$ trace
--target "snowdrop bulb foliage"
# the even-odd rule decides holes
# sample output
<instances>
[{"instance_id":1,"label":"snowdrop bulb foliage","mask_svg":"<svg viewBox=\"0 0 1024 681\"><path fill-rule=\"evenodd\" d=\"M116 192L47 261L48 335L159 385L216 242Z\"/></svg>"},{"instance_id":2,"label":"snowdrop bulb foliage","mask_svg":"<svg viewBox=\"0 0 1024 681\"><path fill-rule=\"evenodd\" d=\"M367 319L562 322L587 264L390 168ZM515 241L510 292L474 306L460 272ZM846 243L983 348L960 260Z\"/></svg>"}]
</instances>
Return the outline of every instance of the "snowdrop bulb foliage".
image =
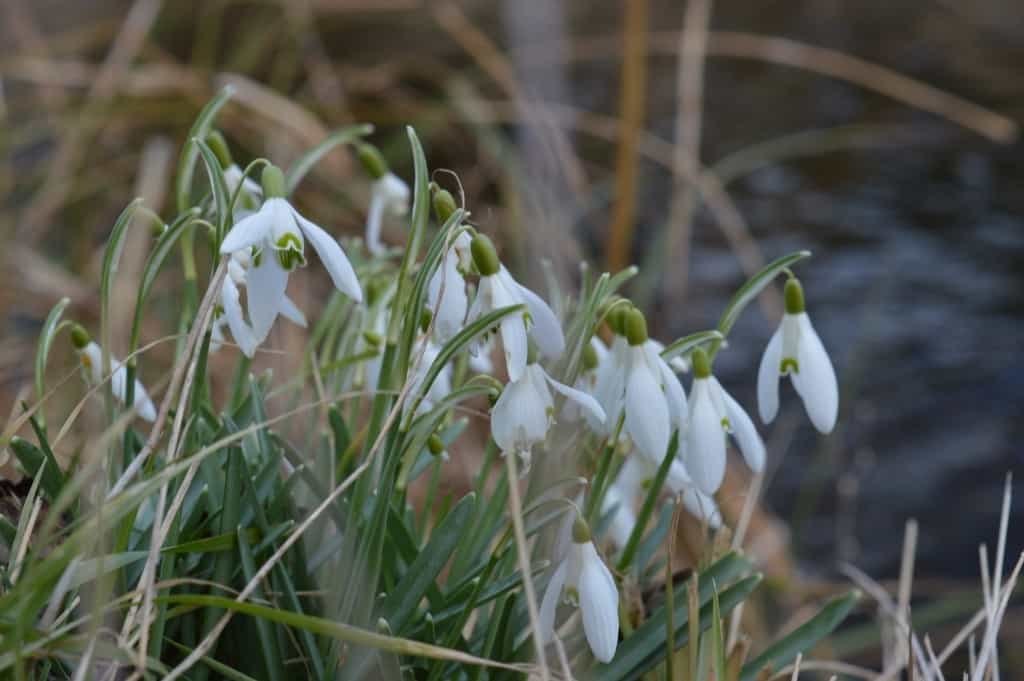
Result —
<instances>
[{"instance_id":1,"label":"snowdrop bulb foliage","mask_svg":"<svg viewBox=\"0 0 1024 681\"><path fill-rule=\"evenodd\" d=\"M362 164L373 179L370 191L371 195L367 214L366 235L366 244L370 253L376 256L382 255L386 249L381 239L382 222L385 214L400 216L407 212L411 193L407 184L389 170L385 161L376 148L368 144L360 144L357 153Z\"/></svg>"},{"instance_id":2,"label":"snowdrop bulb foliage","mask_svg":"<svg viewBox=\"0 0 1024 681\"><path fill-rule=\"evenodd\" d=\"M467 321L471 322L495 310L514 305L525 305L526 313L506 315L499 323L499 334L501 338L509 379L514 382L519 380L525 371L527 363L528 341L532 339L543 357L556 358L564 351L565 343L563 333L558 320L551 308L534 292L516 282L500 262L493 245L488 237L479 233L471 241L472 258L481 275L476 296L469 311ZM474 354L479 352L479 344Z\"/></svg>"},{"instance_id":3,"label":"snowdrop bulb foliage","mask_svg":"<svg viewBox=\"0 0 1024 681\"><path fill-rule=\"evenodd\" d=\"M464 326L469 304L465 281L462 274L468 267L471 259L470 250L471 238L467 232L461 231L456 237L450 248L445 252L440 265L431 278L428 284L427 306L434 315L434 331L440 343L445 343L458 333Z\"/></svg>"},{"instance_id":4,"label":"snowdrop bulb foliage","mask_svg":"<svg viewBox=\"0 0 1024 681\"><path fill-rule=\"evenodd\" d=\"M789 376L796 392L800 395L812 424L820 432L826 434L833 430L838 416L838 385L833 366L805 310L802 286L796 278L790 278L785 285L785 298L786 310L781 323L767 345L758 371L758 405L761 418L765 424L773 421L778 412L780 376Z\"/></svg>"},{"instance_id":5,"label":"snowdrop bulb foliage","mask_svg":"<svg viewBox=\"0 0 1024 681\"><path fill-rule=\"evenodd\" d=\"M598 553L591 539L589 530L583 520L578 518L572 529L572 542L565 557L554 571L542 600L539 615L539 627L542 640L546 643L553 639L556 608L564 593L568 602L579 608L587 642L597 660L607 663L613 658L617 647L619 631L618 592L614 579Z\"/></svg>"},{"instance_id":6,"label":"snowdrop bulb foliage","mask_svg":"<svg viewBox=\"0 0 1024 681\"><path fill-rule=\"evenodd\" d=\"M747 464L756 473L763 468L765 456L764 445L752 421L745 411L724 389L711 372L710 361L703 349L699 348L693 352L692 359L695 376L689 402L689 423L684 461L686 470L692 477L698 489L709 495L715 493L721 485L726 468L726 434L732 434Z\"/></svg>"},{"instance_id":7,"label":"snowdrop bulb foliage","mask_svg":"<svg viewBox=\"0 0 1024 681\"><path fill-rule=\"evenodd\" d=\"M531 448L544 440L553 421L554 403L551 389L573 401L599 421L604 422L605 413L595 399L586 393L552 379L536 361L530 361L517 381L508 382L492 409L491 420L492 437L504 455L515 453L522 459L525 467L529 466Z\"/></svg>"},{"instance_id":8,"label":"snowdrop bulb foliage","mask_svg":"<svg viewBox=\"0 0 1024 681\"><path fill-rule=\"evenodd\" d=\"M263 192L265 199L259 210L237 222L227 234L219 249L224 256L253 247L258 253L252 267L248 270L246 280L252 330L260 343L265 339L273 323L285 304L285 292L290 272L305 264L305 240L310 242L339 290L357 302L362 301L362 291L351 264L337 241L321 228L301 215L284 197L284 176L276 166L268 165L263 172Z\"/></svg>"},{"instance_id":9,"label":"snowdrop bulb foliage","mask_svg":"<svg viewBox=\"0 0 1024 681\"><path fill-rule=\"evenodd\" d=\"M86 380L91 385L100 385L103 381L102 350L98 344L91 340L87 332L81 326L73 325L71 333L72 343L78 353ZM133 392L133 407L140 417L149 422L155 421L157 415L155 407L141 381L135 378ZM127 370L124 364L111 355L110 360L112 372L111 379L111 392L118 402L124 405L127 397Z\"/></svg>"}]
</instances>

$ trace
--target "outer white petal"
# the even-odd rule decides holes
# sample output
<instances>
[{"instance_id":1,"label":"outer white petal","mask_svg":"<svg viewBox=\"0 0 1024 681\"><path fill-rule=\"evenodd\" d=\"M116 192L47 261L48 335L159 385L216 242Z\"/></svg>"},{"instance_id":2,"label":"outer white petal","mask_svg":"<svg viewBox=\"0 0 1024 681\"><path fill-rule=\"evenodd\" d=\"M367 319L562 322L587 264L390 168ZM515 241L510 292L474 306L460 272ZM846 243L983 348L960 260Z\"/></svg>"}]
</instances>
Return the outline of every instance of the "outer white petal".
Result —
<instances>
[{"instance_id":1,"label":"outer white petal","mask_svg":"<svg viewBox=\"0 0 1024 681\"><path fill-rule=\"evenodd\" d=\"M408 210L408 205L411 194L411 190L406 182L390 171L374 183L374 192L382 197L387 211L394 215L404 215Z\"/></svg>"},{"instance_id":2,"label":"outer white petal","mask_svg":"<svg viewBox=\"0 0 1024 681\"><path fill-rule=\"evenodd\" d=\"M603 424L606 420L606 414L596 399L586 392L568 386L553 379L544 371L543 375L548 384L557 392L576 403L589 413L594 419Z\"/></svg>"},{"instance_id":3,"label":"outer white petal","mask_svg":"<svg viewBox=\"0 0 1024 681\"><path fill-rule=\"evenodd\" d=\"M723 398L726 414L732 427L732 433L749 468L754 472L759 472L763 469L766 455L765 446L752 420L742 407L719 383L716 378L712 376L711 380L716 388L720 390Z\"/></svg>"},{"instance_id":4,"label":"outer white petal","mask_svg":"<svg viewBox=\"0 0 1024 681\"><path fill-rule=\"evenodd\" d=\"M690 408L687 443L684 461L687 471L692 477L698 489L707 494L714 494L721 485L724 476L726 460L726 450L725 435L719 415L715 409L712 400L710 379L698 379L694 380L689 404Z\"/></svg>"},{"instance_id":5,"label":"outer white petal","mask_svg":"<svg viewBox=\"0 0 1024 681\"><path fill-rule=\"evenodd\" d=\"M281 199L270 199L264 203L260 210L240 220L229 230L222 243L220 249L220 254L229 254L257 244L267 236L273 227L274 213L274 202Z\"/></svg>"},{"instance_id":6,"label":"outer white petal","mask_svg":"<svg viewBox=\"0 0 1024 681\"><path fill-rule=\"evenodd\" d=\"M81 351L83 365L87 372L87 376L88 380L91 385L98 385L103 381L102 356L102 350L95 341L90 341ZM111 360L113 366L113 357Z\"/></svg>"},{"instance_id":7,"label":"outer white petal","mask_svg":"<svg viewBox=\"0 0 1024 681\"><path fill-rule=\"evenodd\" d=\"M777 415L779 402L779 392L780 364L782 356L782 328L781 324L772 336L763 354L759 368L757 382L758 405L760 417L763 423L771 423Z\"/></svg>"},{"instance_id":8,"label":"outer white petal","mask_svg":"<svg viewBox=\"0 0 1024 681\"><path fill-rule=\"evenodd\" d=\"M586 638L596 658L602 662L609 662L614 656L618 641L619 628L618 605L618 592L612 575L596 551L592 542L588 542L578 548L583 553L577 587L579 594L580 607Z\"/></svg>"},{"instance_id":9,"label":"outer white petal","mask_svg":"<svg viewBox=\"0 0 1024 681\"><path fill-rule=\"evenodd\" d=\"M240 302L239 291L231 277L226 277L222 285L221 302L224 309L224 317L231 331L232 337L246 356L251 358L254 354L259 342L250 326L246 323Z\"/></svg>"},{"instance_id":10,"label":"outer white petal","mask_svg":"<svg viewBox=\"0 0 1024 681\"><path fill-rule=\"evenodd\" d=\"M292 209L293 214L303 233L317 253L337 289L351 298L356 302L362 302L362 291L354 270L347 257L338 242L324 230L314 223L308 220Z\"/></svg>"},{"instance_id":11,"label":"outer white petal","mask_svg":"<svg viewBox=\"0 0 1024 681\"><path fill-rule=\"evenodd\" d=\"M557 607L566 578L567 568L567 561L562 561L553 573L543 596L538 619L539 633L542 643L546 644L552 640L554 629L554 623Z\"/></svg>"},{"instance_id":12,"label":"outer white petal","mask_svg":"<svg viewBox=\"0 0 1024 681\"><path fill-rule=\"evenodd\" d=\"M493 340L488 340L477 348L476 354L470 354L469 359L469 366L475 372L481 374L493 374L494 370L494 365L491 356L493 348Z\"/></svg>"},{"instance_id":13,"label":"outer white petal","mask_svg":"<svg viewBox=\"0 0 1024 681\"><path fill-rule=\"evenodd\" d=\"M509 379L514 382L519 380L525 372L528 348L527 334L523 319L517 312L503 317L500 323L500 331Z\"/></svg>"},{"instance_id":14,"label":"outer white petal","mask_svg":"<svg viewBox=\"0 0 1024 681\"><path fill-rule=\"evenodd\" d=\"M665 456L671 435L670 416L666 400L656 376L642 356L642 348L629 348L634 355L626 386L625 403L625 428L641 454L656 462L661 462Z\"/></svg>"},{"instance_id":15,"label":"outer white petal","mask_svg":"<svg viewBox=\"0 0 1024 681\"><path fill-rule=\"evenodd\" d=\"M798 356L799 372L790 373L795 388L802 398L809 417L816 429L822 433L830 433L834 428L838 414L838 385L834 369L821 341L805 312L797 316L800 327L800 338L798 348Z\"/></svg>"},{"instance_id":16,"label":"outer white petal","mask_svg":"<svg viewBox=\"0 0 1024 681\"><path fill-rule=\"evenodd\" d=\"M492 436L502 451L508 454L531 446L545 437L549 423L549 419L543 397L537 394L531 382L527 380L523 380L508 383L492 409L491 420Z\"/></svg>"},{"instance_id":17,"label":"outer white petal","mask_svg":"<svg viewBox=\"0 0 1024 681\"><path fill-rule=\"evenodd\" d=\"M627 544L637 521L636 511L633 507L633 496L626 494L624 489L616 482L609 486L602 501L601 514L613 513L608 529L608 535L614 545L621 550Z\"/></svg>"},{"instance_id":18,"label":"outer white petal","mask_svg":"<svg viewBox=\"0 0 1024 681\"><path fill-rule=\"evenodd\" d=\"M371 254L379 256L386 250L380 238L382 227L382 221L385 198L375 189L371 195L368 208L365 239L367 247Z\"/></svg>"},{"instance_id":19,"label":"outer white petal","mask_svg":"<svg viewBox=\"0 0 1024 681\"><path fill-rule=\"evenodd\" d=\"M714 530L720 528L722 524L722 517L718 506L714 499L693 487L689 487L682 490L682 498L684 507L695 517L701 520L706 520L709 528Z\"/></svg>"},{"instance_id":20,"label":"outer white petal","mask_svg":"<svg viewBox=\"0 0 1024 681\"><path fill-rule=\"evenodd\" d=\"M530 334L536 343L541 354L550 358L556 358L564 352L565 346L564 336L558 319L548 304L539 296L529 289L514 281L502 266L502 272L508 279L508 283L515 287L525 303L533 323Z\"/></svg>"},{"instance_id":21,"label":"outer white petal","mask_svg":"<svg viewBox=\"0 0 1024 681\"><path fill-rule=\"evenodd\" d=\"M155 422L157 415L156 409L141 381L136 379L134 387L134 407L140 417L149 422Z\"/></svg>"},{"instance_id":22,"label":"outer white petal","mask_svg":"<svg viewBox=\"0 0 1024 681\"><path fill-rule=\"evenodd\" d=\"M297 325L304 328L307 326L307 321L303 313L289 297L286 295L281 299L280 314Z\"/></svg>"},{"instance_id":23,"label":"outer white petal","mask_svg":"<svg viewBox=\"0 0 1024 681\"><path fill-rule=\"evenodd\" d=\"M279 312L287 285L288 274L280 265L273 251L264 253L259 265L249 270L247 277L247 297L249 316L252 323L252 331L258 344L265 340Z\"/></svg>"},{"instance_id":24,"label":"outer white petal","mask_svg":"<svg viewBox=\"0 0 1024 681\"><path fill-rule=\"evenodd\" d=\"M464 325L467 313L468 301L465 282L457 267L457 254L452 250L445 257L440 268L432 276L428 286L428 306L435 315L434 328L438 339L445 342L458 333Z\"/></svg>"},{"instance_id":25,"label":"outer white petal","mask_svg":"<svg viewBox=\"0 0 1024 681\"><path fill-rule=\"evenodd\" d=\"M679 428L684 428L687 416L688 407L685 392L676 374L660 355L656 345L645 344L644 348L647 355L650 366L657 368L661 382L664 387L665 395L670 413L670 420Z\"/></svg>"}]
</instances>

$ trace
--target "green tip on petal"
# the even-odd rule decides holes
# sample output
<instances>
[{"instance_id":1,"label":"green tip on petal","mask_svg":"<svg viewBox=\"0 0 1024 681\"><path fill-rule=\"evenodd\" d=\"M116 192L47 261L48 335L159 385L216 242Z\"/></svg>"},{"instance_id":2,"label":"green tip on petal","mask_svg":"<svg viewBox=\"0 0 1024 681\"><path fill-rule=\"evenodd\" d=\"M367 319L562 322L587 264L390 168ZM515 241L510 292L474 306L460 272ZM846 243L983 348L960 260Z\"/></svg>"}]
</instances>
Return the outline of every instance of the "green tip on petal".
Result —
<instances>
[{"instance_id":1,"label":"green tip on petal","mask_svg":"<svg viewBox=\"0 0 1024 681\"><path fill-rule=\"evenodd\" d=\"M485 234L478 234L471 240L471 252L473 260L478 270L482 276L492 276L498 273L500 269L500 261L498 257L492 241Z\"/></svg>"},{"instance_id":2,"label":"green tip on petal","mask_svg":"<svg viewBox=\"0 0 1024 681\"><path fill-rule=\"evenodd\" d=\"M584 371L591 371L597 368L599 363L598 353L591 343L588 343L584 345L582 357L582 364Z\"/></svg>"},{"instance_id":3,"label":"green tip on petal","mask_svg":"<svg viewBox=\"0 0 1024 681\"><path fill-rule=\"evenodd\" d=\"M263 169L261 177L263 191L265 199L276 198L282 198L286 195L284 174L278 167L272 164L269 164Z\"/></svg>"},{"instance_id":4,"label":"green tip on petal","mask_svg":"<svg viewBox=\"0 0 1024 681\"><path fill-rule=\"evenodd\" d=\"M712 375L711 366L711 362L707 354L703 348L698 347L692 352L691 357L694 374L696 378L703 379L708 378Z\"/></svg>"},{"instance_id":5,"label":"green tip on petal","mask_svg":"<svg viewBox=\"0 0 1024 681\"><path fill-rule=\"evenodd\" d=\"M357 155L360 162L366 172L375 180L382 178L388 173L389 169L387 164L379 150L373 145L366 143L360 143L357 148Z\"/></svg>"},{"instance_id":6,"label":"green tip on petal","mask_svg":"<svg viewBox=\"0 0 1024 681\"><path fill-rule=\"evenodd\" d=\"M783 358L780 364L780 374L786 375L791 371L794 373L799 373L799 364L797 360L793 358Z\"/></svg>"},{"instance_id":7,"label":"green tip on petal","mask_svg":"<svg viewBox=\"0 0 1024 681\"><path fill-rule=\"evenodd\" d=\"M227 169L234 163L226 140L222 134L218 130L213 130L206 136L206 142L216 157L222 169Z\"/></svg>"},{"instance_id":8,"label":"green tip on petal","mask_svg":"<svg viewBox=\"0 0 1024 681\"><path fill-rule=\"evenodd\" d=\"M787 314L793 315L803 313L805 309L804 295L801 283L796 277L792 277L787 280L784 290L785 310Z\"/></svg>"},{"instance_id":9,"label":"green tip on petal","mask_svg":"<svg viewBox=\"0 0 1024 681\"><path fill-rule=\"evenodd\" d=\"M589 527L585 520L578 514L577 515L573 524L572 533L573 541L578 544L584 544L590 542L592 538L591 532Z\"/></svg>"},{"instance_id":10,"label":"green tip on petal","mask_svg":"<svg viewBox=\"0 0 1024 681\"><path fill-rule=\"evenodd\" d=\"M449 192L434 185L435 189L432 196L432 202L435 213L439 222L443 225L456 210L457 206L453 195Z\"/></svg>"},{"instance_id":11,"label":"green tip on petal","mask_svg":"<svg viewBox=\"0 0 1024 681\"><path fill-rule=\"evenodd\" d=\"M435 433L428 438L428 449L432 456L440 456L444 451L444 444L440 437Z\"/></svg>"},{"instance_id":12,"label":"green tip on petal","mask_svg":"<svg viewBox=\"0 0 1024 681\"><path fill-rule=\"evenodd\" d=\"M88 332L80 325L76 323L71 328L70 334L72 343L75 348L80 350L87 346L91 342L91 338Z\"/></svg>"},{"instance_id":13,"label":"green tip on petal","mask_svg":"<svg viewBox=\"0 0 1024 681\"><path fill-rule=\"evenodd\" d=\"M648 340L648 336L646 320L642 312L635 307L631 307L625 314L623 319L626 337L631 346L638 346L642 345Z\"/></svg>"}]
</instances>

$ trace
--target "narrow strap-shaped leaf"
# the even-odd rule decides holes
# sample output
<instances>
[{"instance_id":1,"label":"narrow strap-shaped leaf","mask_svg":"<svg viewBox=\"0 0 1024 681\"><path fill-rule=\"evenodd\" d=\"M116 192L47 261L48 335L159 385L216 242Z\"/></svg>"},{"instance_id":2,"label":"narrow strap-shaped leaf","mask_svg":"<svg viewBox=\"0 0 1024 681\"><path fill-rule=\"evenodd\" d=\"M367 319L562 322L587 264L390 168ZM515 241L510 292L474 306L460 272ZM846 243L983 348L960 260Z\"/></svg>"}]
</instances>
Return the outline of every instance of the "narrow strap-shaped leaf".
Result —
<instances>
[{"instance_id":1,"label":"narrow strap-shaped leaf","mask_svg":"<svg viewBox=\"0 0 1024 681\"><path fill-rule=\"evenodd\" d=\"M298 158L289 168L286 173L286 193L291 194L308 172L324 157L331 151L338 146L350 143L373 132L374 128L371 124L358 124L342 128L332 133L317 145Z\"/></svg>"},{"instance_id":2,"label":"narrow strap-shaped leaf","mask_svg":"<svg viewBox=\"0 0 1024 681\"><path fill-rule=\"evenodd\" d=\"M277 644L269 621L263 618L255 618L255 623L260 641L260 647L268 677L273 681L279 681L282 677L281 673L282 667ZM245 529L239 525L236 529L237 545L244 575L247 582L252 580L256 572L254 560L245 535ZM253 592L253 596L258 599L263 599L262 586L258 584Z\"/></svg>"},{"instance_id":3,"label":"narrow strap-shaped leaf","mask_svg":"<svg viewBox=\"0 0 1024 681\"><path fill-rule=\"evenodd\" d=\"M9 444L27 474L34 479L38 479L43 492L51 501L56 499L64 483L64 476L55 462L51 462L40 447L18 436L13 436Z\"/></svg>"},{"instance_id":4,"label":"narrow strap-shaped leaf","mask_svg":"<svg viewBox=\"0 0 1024 681\"><path fill-rule=\"evenodd\" d=\"M753 660L744 665L740 677L741 681L751 681L756 678L760 670L770 665L777 670L787 665L795 659L798 654L807 652L823 639L834 631L847 616L860 597L860 592L855 589L845 594L832 599L812 618L789 634L770 646Z\"/></svg>"},{"instance_id":5,"label":"narrow strap-shaped leaf","mask_svg":"<svg viewBox=\"0 0 1024 681\"><path fill-rule=\"evenodd\" d=\"M706 343L717 342L721 342L724 338L723 334L716 330L709 330L691 334L677 340L666 347L662 350L661 355L664 360L668 361L676 357L687 355L696 348Z\"/></svg>"},{"instance_id":6,"label":"narrow strap-shaped leaf","mask_svg":"<svg viewBox=\"0 0 1024 681\"><path fill-rule=\"evenodd\" d=\"M666 477L677 452L680 432L676 431L671 439L665 455L649 487L643 504L627 543L624 548L617 564L617 570L622 573L629 569L649 519L652 514Z\"/></svg>"},{"instance_id":7,"label":"narrow strap-shaped leaf","mask_svg":"<svg viewBox=\"0 0 1024 681\"><path fill-rule=\"evenodd\" d=\"M59 329L59 324L64 311L70 302L70 298L64 297L50 311L40 331L40 335L35 359L34 372L35 385L37 400L42 400L45 394L45 373L48 356L53 340ZM41 408L38 412L40 419L40 424L46 426Z\"/></svg>"},{"instance_id":8,"label":"narrow strap-shaped leaf","mask_svg":"<svg viewBox=\"0 0 1024 681\"><path fill-rule=\"evenodd\" d=\"M222 89L220 93L204 106L191 128L184 144L178 164L178 171L175 181L175 192L177 211L184 214L191 206L191 190L198 150L194 142L195 139L204 139L210 131L217 114L235 92L230 85Z\"/></svg>"},{"instance_id":9,"label":"narrow strap-shaped leaf","mask_svg":"<svg viewBox=\"0 0 1024 681\"><path fill-rule=\"evenodd\" d=\"M206 142L201 139L196 139L195 143L204 162L214 199L217 216L217 234L215 240L215 245L218 250L221 242L233 223L231 204L231 195L227 187L221 167L217 158Z\"/></svg>"}]
</instances>

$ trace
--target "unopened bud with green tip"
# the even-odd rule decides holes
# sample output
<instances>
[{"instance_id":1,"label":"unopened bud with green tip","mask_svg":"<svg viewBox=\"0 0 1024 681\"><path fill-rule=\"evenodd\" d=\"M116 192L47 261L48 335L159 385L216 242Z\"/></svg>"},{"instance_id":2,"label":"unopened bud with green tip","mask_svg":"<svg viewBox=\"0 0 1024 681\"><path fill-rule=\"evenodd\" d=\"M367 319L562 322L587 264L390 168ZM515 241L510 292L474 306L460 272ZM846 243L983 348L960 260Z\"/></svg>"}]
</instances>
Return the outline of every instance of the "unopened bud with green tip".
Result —
<instances>
[{"instance_id":1,"label":"unopened bud with green tip","mask_svg":"<svg viewBox=\"0 0 1024 681\"><path fill-rule=\"evenodd\" d=\"M471 240L471 253L477 269L482 276L493 276L499 272L501 264L494 246L490 238L483 234L478 234Z\"/></svg>"},{"instance_id":2,"label":"unopened bud with green tip","mask_svg":"<svg viewBox=\"0 0 1024 681\"><path fill-rule=\"evenodd\" d=\"M711 361L706 352L703 348L699 347L691 352L691 360L695 378L700 379L704 379L709 378L712 374L711 365Z\"/></svg>"},{"instance_id":3,"label":"unopened bud with green tip","mask_svg":"<svg viewBox=\"0 0 1024 681\"><path fill-rule=\"evenodd\" d=\"M205 141L218 160L222 170L226 170L233 165L233 161L231 153L225 138L219 131L213 130L207 136Z\"/></svg>"},{"instance_id":4,"label":"unopened bud with green tip","mask_svg":"<svg viewBox=\"0 0 1024 681\"><path fill-rule=\"evenodd\" d=\"M435 213L439 222L442 224L446 223L451 216L457 209L457 205L452 194L446 190L440 188L436 185L433 185L434 190L432 196L432 202Z\"/></svg>"},{"instance_id":5,"label":"unopened bud with green tip","mask_svg":"<svg viewBox=\"0 0 1024 681\"><path fill-rule=\"evenodd\" d=\"M71 328L70 334L72 345L79 350L84 349L91 341L90 334L81 325L74 323Z\"/></svg>"},{"instance_id":6,"label":"unopened bud with green tip","mask_svg":"<svg viewBox=\"0 0 1024 681\"><path fill-rule=\"evenodd\" d=\"M425 307L421 312L420 317L420 328L421 332L426 333L430 327L433 318L433 314L431 310Z\"/></svg>"},{"instance_id":7,"label":"unopened bud with green tip","mask_svg":"<svg viewBox=\"0 0 1024 681\"><path fill-rule=\"evenodd\" d=\"M596 369L599 364L599 359L597 351L592 344L589 342L584 345L582 356L582 366L584 371L591 371Z\"/></svg>"},{"instance_id":8,"label":"unopened bud with green tip","mask_svg":"<svg viewBox=\"0 0 1024 681\"><path fill-rule=\"evenodd\" d=\"M606 317L606 321L610 329L617 335L623 336L626 334L625 319L629 309L631 308L631 304L623 299L619 299L621 300L609 310Z\"/></svg>"},{"instance_id":9,"label":"unopened bud with green tip","mask_svg":"<svg viewBox=\"0 0 1024 681\"><path fill-rule=\"evenodd\" d=\"M445 450L444 444L440 437L435 433L428 438L428 449L431 455L436 457L442 455Z\"/></svg>"},{"instance_id":10,"label":"unopened bud with green tip","mask_svg":"<svg viewBox=\"0 0 1024 681\"><path fill-rule=\"evenodd\" d=\"M381 153L374 145L366 143L360 143L357 147L357 155L360 162L366 172L375 180L381 179L389 172L389 168Z\"/></svg>"},{"instance_id":11,"label":"unopened bud with green tip","mask_svg":"<svg viewBox=\"0 0 1024 681\"><path fill-rule=\"evenodd\" d=\"M785 310L787 314L795 315L805 312L805 306L803 290L800 282L796 277L792 277L787 280L784 289Z\"/></svg>"},{"instance_id":12,"label":"unopened bud with green tip","mask_svg":"<svg viewBox=\"0 0 1024 681\"><path fill-rule=\"evenodd\" d=\"M640 346L647 342L648 336L646 320L642 312L635 307L631 307L624 315L623 320L625 334L630 345L633 346Z\"/></svg>"},{"instance_id":13,"label":"unopened bud with green tip","mask_svg":"<svg viewBox=\"0 0 1024 681\"><path fill-rule=\"evenodd\" d=\"M277 198L281 198L285 197L286 193L285 189L286 185L284 175L280 168L273 164L269 164L262 170L261 181L265 199Z\"/></svg>"},{"instance_id":14,"label":"unopened bud with green tip","mask_svg":"<svg viewBox=\"0 0 1024 681\"><path fill-rule=\"evenodd\" d=\"M592 539L592 535L589 526L585 520L577 513L572 528L572 537L575 544L584 544L590 542Z\"/></svg>"}]
</instances>

